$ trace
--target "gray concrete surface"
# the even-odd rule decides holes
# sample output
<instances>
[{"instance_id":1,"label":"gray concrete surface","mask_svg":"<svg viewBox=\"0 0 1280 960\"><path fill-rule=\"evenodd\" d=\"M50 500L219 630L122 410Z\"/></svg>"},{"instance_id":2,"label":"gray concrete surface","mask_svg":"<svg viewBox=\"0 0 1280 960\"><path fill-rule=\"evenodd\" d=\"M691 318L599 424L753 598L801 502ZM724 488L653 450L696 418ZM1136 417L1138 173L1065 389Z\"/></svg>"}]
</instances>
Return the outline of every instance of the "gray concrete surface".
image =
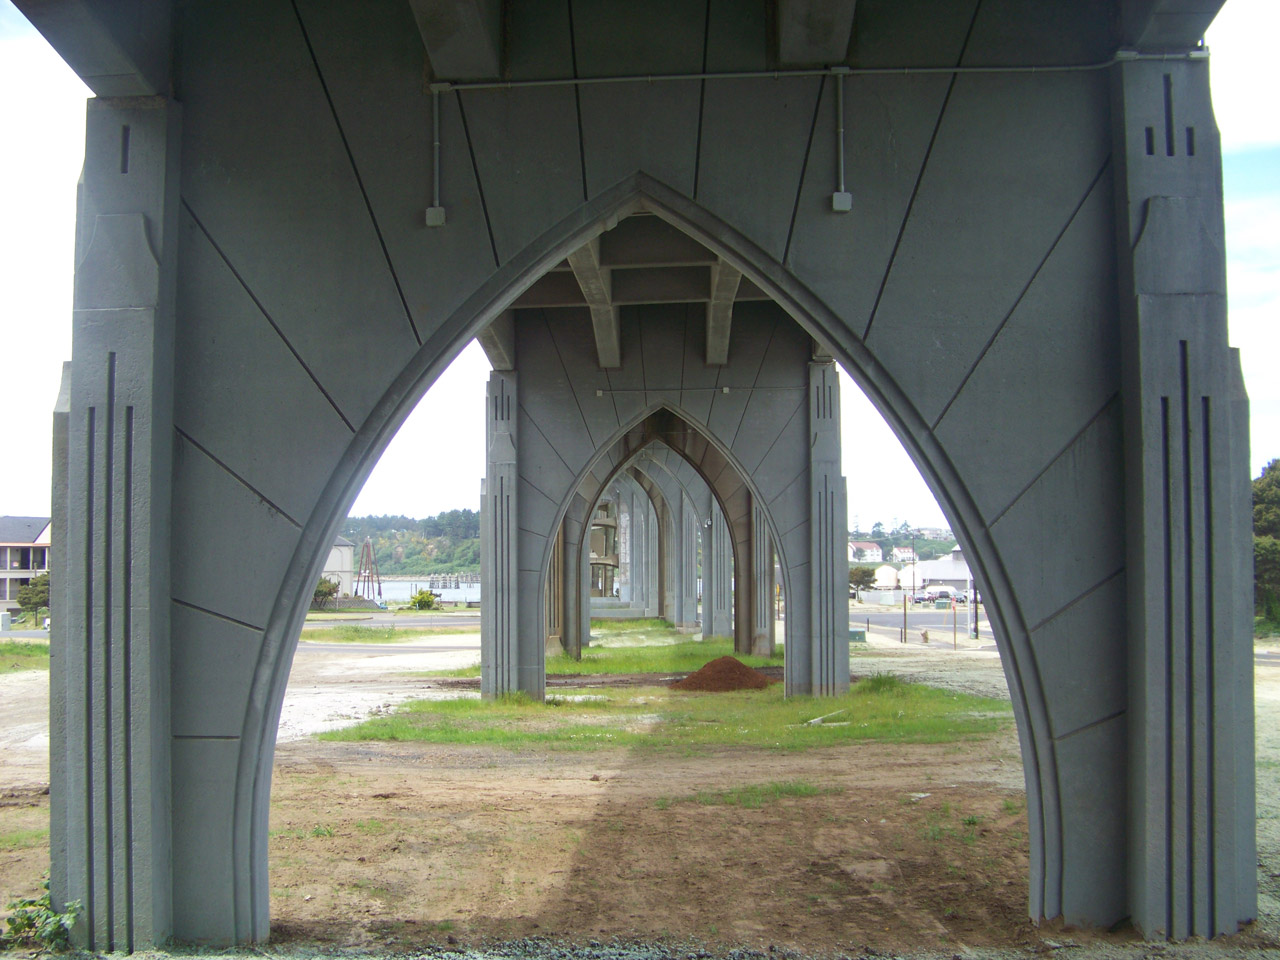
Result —
<instances>
[{"instance_id":1,"label":"gray concrete surface","mask_svg":"<svg viewBox=\"0 0 1280 960\"><path fill-rule=\"evenodd\" d=\"M690 411L707 399L740 424L728 446L771 511L794 598L809 537L776 520L792 481L816 497L820 455L803 478L779 475L799 454L767 446L809 387L771 381L785 354L814 340L848 370L892 425L946 512L987 599L1020 731L1031 830L1030 915L1105 925L1127 916L1151 935L1208 936L1233 930L1256 914L1246 398L1227 338L1220 160L1200 35L1219 5L1142 0L1005 4L975 0L860 1L845 48L851 72L775 76L782 35L722 3L677 24L625 4L588 28L563 7L508 4L501 53L504 87L428 87L433 64L408 3L155 2L108 14L78 0L22 0L20 5L102 96L90 102L79 208L73 358L55 416L55 609L52 721L53 893L87 905L78 941L106 951L177 938L218 944L267 937L266 835L272 752L296 636L336 528L395 429L453 356L508 309L542 314L543 333L515 344L554 361L552 346L596 358L527 421L560 426L534 482L565 489L614 427L633 423L658 391ZM659 219L709 252L647 276L632 258L589 305L537 307L519 298L548 288L566 258L617 231ZM541 643L542 560L520 553L516 645ZM739 272L724 368L706 366L725 346L721 261ZM524 85L523 81L630 74L620 83ZM852 211L831 205L842 154ZM426 226L438 172L445 223ZM648 74L705 72L710 78L651 83ZM512 510L534 510L538 496L522 484ZM617 324L620 368L602 351Z\"/></svg>"}]
</instances>

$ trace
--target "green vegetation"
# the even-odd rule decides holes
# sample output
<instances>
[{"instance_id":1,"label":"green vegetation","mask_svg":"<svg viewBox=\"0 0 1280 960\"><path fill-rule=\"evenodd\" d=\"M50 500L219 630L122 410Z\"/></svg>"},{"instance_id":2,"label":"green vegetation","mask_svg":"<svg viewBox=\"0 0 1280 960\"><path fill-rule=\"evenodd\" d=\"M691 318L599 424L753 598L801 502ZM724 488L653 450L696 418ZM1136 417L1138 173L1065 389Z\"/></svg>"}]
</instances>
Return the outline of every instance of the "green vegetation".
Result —
<instances>
[{"instance_id":1,"label":"green vegetation","mask_svg":"<svg viewBox=\"0 0 1280 960\"><path fill-rule=\"evenodd\" d=\"M20 608L30 613L35 613L42 609L50 608L50 576L47 572L33 578L24 586L20 587L16 598Z\"/></svg>"},{"instance_id":2,"label":"green vegetation","mask_svg":"<svg viewBox=\"0 0 1280 960\"><path fill-rule=\"evenodd\" d=\"M334 626L304 629L300 639L309 642L378 644L405 643L422 637L480 632L479 626L450 626L415 627L408 624L397 627L382 627L339 624Z\"/></svg>"},{"instance_id":3,"label":"green vegetation","mask_svg":"<svg viewBox=\"0 0 1280 960\"><path fill-rule=\"evenodd\" d=\"M575 660L563 654L549 655L546 659L547 675L611 675L641 673L673 674L694 672L712 660L727 655L733 655L752 668L782 664L784 652L779 646L773 658L734 654L732 640L688 640L679 634L681 641L657 645L635 646L614 646L594 645L584 650L581 660ZM436 674L450 676L479 676L481 667L475 666ZM659 633L673 633L665 621L658 621L661 627L640 628Z\"/></svg>"},{"instance_id":4,"label":"green vegetation","mask_svg":"<svg viewBox=\"0 0 1280 960\"><path fill-rule=\"evenodd\" d=\"M14 641L0 641L0 674L36 669L49 669L49 647L47 643Z\"/></svg>"},{"instance_id":5,"label":"green vegetation","mask_svg":"<svg viewBox=\"0 0 1280 960\"><path fill-rule=\"evenodd\" d=\"M53 950L62 950L69 946L70 932L81 909L80 901L73 901L67 904L65 912L59 912L52 907L49 889L49 882L47 876L41 883L42 893L39 897L14 899L6 906L11 912L4 920L4 928L0 930L0 949L10 949L22 947L42 947Z\"/></svg>"},{"instance_id":6,"label":"green vegetation","mask_svg":"<svg viewBox=\"0 0 1280 960\"><path fill-rule=\"evenodd\" d=\"M521 695L492 700L466 699L409 702L391 713L346 729L320 734L322 740L391 740L565 750L590 750L619 745L641 749L694 751L719 746L749 746L783 750L801 750L863 740L910 742L948 742L991 735L1012 721L1008 702L952 693L879 675L857 683L843 698L784 697L781 683L763 690L710 694L685 694L662 687L599 690L534 702Z\"/></svg>"},{"instance_id":7,"label":"green vegetation","mask_svg":"<svg viewBox=\"0 0 1280 960\"><path fill-rule=\"evenodd\" d=\"M427 589L422 589L411 596L408 603L408 607L415 610L431 610L436 609L441 600L441 596Z\"/></svg>"},{"instance_id":8,"label":"green vegetation","mask_svg":"<svg viewBox=\"0 0 1280 960\"><path fill-rule=\"evenodd\" d=\"M874 566L851 566L849 572L849 582L850 586L860 589L868 589L874 586L876 577Z\"/></svg>"},{"instance_id":9,"label":"green vegetation","mask_svg":"<svg viewBox=\"0 0 1280 960\"><path fill-rule=\"evenodd\" d=\"M322 609L332 604L339 591L339 584L331 579L321 577L318 582L313 594L313 606L318 609Z\"/></svg>"},{"instance_id":10,"label":"green vegetation","mask_svg":"<svg viewBox=\"0 0 1280 960\"><path fill-rule=\"evenodd\" d=\"M1255 575L1255 637L1271 637L1280 632L1280 459L1272 459L1252 483L1253 499L1254 565Z\"/></svg>"},{"instance_id":11,"label":"green vegetation","mask_svg":"<svg viewBox=\"0 0 1280 960\"><path fill-rule=\"evenodd\" d=\"M478 573L480 568L479 553L479 513L465 509L449 511L421 520L404 516L350 517L344 526L343 535L360 545L367 536L371 541L379 570L383 575L404 574L422 575L454 573Z\"/></svg>"},{"instance_id":12,"label":"green vegetation","mask_svg":"<svg viewBox=\"0 0 1280 960\"><path fill-rule=\"evenodd\" d=\"M47 826L27 829L19 829L6 832L0 832L0 851L10 851L40 846L47 843L48 831Z\"/></svg>"},{"instance_id":13,"label":"green vegetation","mask_svg":"<svg viewBox=\"0 0 1280 960\"><path fill-rule=\"evenodd\" d=\"M757 809L786 797L807 797L840 792L839 788L821 788L804 781L784 781L741 786L720 791L701 791L694 795L683 798L659 798L656 805L661 809L666 809L675 803L690 802L705 806L734 806L752 809Z\"/></svg>"}]
</instances>

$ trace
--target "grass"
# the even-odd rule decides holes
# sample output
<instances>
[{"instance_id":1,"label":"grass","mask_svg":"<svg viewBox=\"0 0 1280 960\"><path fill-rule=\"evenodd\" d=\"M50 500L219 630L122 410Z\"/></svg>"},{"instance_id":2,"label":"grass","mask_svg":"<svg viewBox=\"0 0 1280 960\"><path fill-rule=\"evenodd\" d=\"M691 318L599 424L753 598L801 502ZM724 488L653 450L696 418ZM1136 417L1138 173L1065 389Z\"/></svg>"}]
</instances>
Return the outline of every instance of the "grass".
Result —
<instances>
[{"instance_id":1,"label":"grass","mask_svg":"<svg viewBox=\"0 0 1280 960\"><path fill-rule=\"evenodd\" d=\"M702 791L685 798L659 798L657 805L659 809L666 809L675 803L690 802L703 806L732 806L750 809L758 809L786 797L808 797L839 792L838 788L821 788L804 781L785 781L742 786L721 791Z\"/></svg>"},{"instance_id":2,"label":"grass","mask_svg":"<svg viewBox=\"0 0 1280 960\"><path fill-rule=\"evenodd\" d=\"M550 675L594 675L647 673L672 674L693 672L712 660L722 656L733 655L750 667L780 666L784 657L781 646L773 658L734 654L732 642L727 640L688 640L685 635L675 634L665 622L659 621L663 628L646 628L642 636L656 634L661 629L664 635L672 635L681 639L666 643L645 645L594 645L584 650L581 660L575 660L563 654L551 655L546 658L546 673ZM480 666L475 666L434 674L462 677L480 675Z\"/></svg>"},{"instance_id":3,"label":"grass","mask_svg":"<svg viewBox=\"0 0 1280 960\"><path fill-rule=\"evenodd\" d=\"M13 851L40 846L47 843L49 831L47 827L37 827L39 828L19 829L0 833L0 851Z\"/></svg>"},{"instance_id":4,"label":"grass","mask_svg":"<svg viewBox=\"0 0 1280 960\"><path fill-rule=\"evenodd\" d=\"M453 635L465 633L479 633L479 627L411 627L378 627L341 624L333 627L305 629L300 638L307 642L338 643L387 644L408 642L418 638L436 635Z\"/></svg>"},{"instance_id":5,"label":"grass","mask_svg":"<svg viewBox=\"0 0 1280 960\"><path fill-rule=\"evenodd\" d=\"M1273 621L1261 616L1255 616L1254 621L1254 634L1255 640L1267 640L1280 642L1280 623Z\"/></svg>"},{"instance_id":6,"label":"grass","mask_svg":"<svg viewBox=\"0 0 1280 960\"><path fill-rule=\"evenodd\" d=\"M48 643L13 641L0 641L0 674L36 669L47 670L49 666L49 647Z\"/></svg>"},{"instance_id":7,"label":"grass","mask_svg":"<svg viewBox=\"0 0 1280 960\"><path fill-rule=\"evenodd\" d=\"M466 699L408 702L393 712L345 729L320 734L320 739L345 741L386 740L564 750L588 750L617 746L656 750L694 751L719 746L749 746L783 750L801 750L867 740L935 743L985 737L1011 722L1011 707L1007 702L952 693L891 678L872 677L857 684L846 696L830 698L784 697L781 683L762 690L712 694L685 694L662 687L591 691L591 700L549 699L542 704L517 695L494 700ZM808 723L826 715L828 722Z\"/></svg>"}]
</instances>

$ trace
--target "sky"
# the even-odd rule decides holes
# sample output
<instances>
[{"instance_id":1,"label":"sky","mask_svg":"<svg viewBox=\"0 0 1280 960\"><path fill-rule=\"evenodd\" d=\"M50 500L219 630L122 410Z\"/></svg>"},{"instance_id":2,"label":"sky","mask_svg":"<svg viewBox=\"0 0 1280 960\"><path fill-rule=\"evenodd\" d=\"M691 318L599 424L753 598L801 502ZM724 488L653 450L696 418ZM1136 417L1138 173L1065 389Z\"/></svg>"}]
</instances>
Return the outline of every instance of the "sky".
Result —
<instances>
[{"instance_id":1,"label":"sky","mask_svg":"<svg viewBox=\"0 0 1280 960\"><path fill-rule=\"evenodd\" d=\"M63 361L70 358L75 188L83 156L85 100L91 93L7 0L0 0L0 130L5 131L0 157L0 363L4 373L4 469L0 471L0 515L48 515L50 498L49 425ZM1209 31L1213 98L1224 149L1230 342L1239 348L1251 402L1251 471L1256 476L1267 461L1280 456L1280 378L1275 372L1280 352L1280 109L1271 46L1280 29L1280 5L1273 0L1230 0ZM352 514L402 514L421 518L445 510L478 506L479 479L483 472L483 395L489 365L473 342L435 384L389 446L351 510ZM845 475L849 478L849 519L866 529L878 520L886 525L947 526L944 515L890 428L847 376L841 393ZM440 442L441 426L474 409L474 429L456 428L447 436L449 458L421 455Z\"/></svg>"}]
</instances>

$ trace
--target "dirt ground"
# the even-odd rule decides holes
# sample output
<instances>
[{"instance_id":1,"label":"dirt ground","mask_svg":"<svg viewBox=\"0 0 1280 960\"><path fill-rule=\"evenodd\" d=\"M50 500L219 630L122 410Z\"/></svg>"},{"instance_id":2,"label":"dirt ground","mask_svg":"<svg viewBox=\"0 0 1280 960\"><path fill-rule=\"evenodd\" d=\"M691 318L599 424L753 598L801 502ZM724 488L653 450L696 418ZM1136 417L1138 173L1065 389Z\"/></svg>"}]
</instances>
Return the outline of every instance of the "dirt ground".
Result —
<instances>
[{"instance_id":1,"label":"dirt ground","mask_svg":"<svg viewBox=\"0 0 1280 960\"><path fill-rule=\"evenodd\" d=\"M929 951L951 957L1003 947L1024 954L1079 947L1082 954L1140 956L1166 952L1163 945L1140 945L1131 932L1094 933L1035 927L1026 919L1027 833L1021 764L1014 729L989 740L940 746L867 744L800 753L737 749L694 755L655 756L645 751L541 752L494 748L315 741L311 732L352 721L414 696L459 695L459 686L408 673L457 665L475 653L399 654L393 649L298 655L291 678L275 765L270 840L272 930L277 949L404 951L431 944L467 944L483 938L560 937L580 942L614 936L703 941L713 946L790 949L826 956ZM0 838L47 828L47 674L0 675ZM1280 664L1258 664L1260 923L1208 951L1264 953L1280 946ZM968 692L1007 696L999 660L991 651L874 643L854 654L855 673L889 672ZM0 848L0 898L26 893L48 865L47 838ZM783 798L755 809L693 801L698 792L796 779L819 787L818 795Z\"/></svg>"}]
</instances>

